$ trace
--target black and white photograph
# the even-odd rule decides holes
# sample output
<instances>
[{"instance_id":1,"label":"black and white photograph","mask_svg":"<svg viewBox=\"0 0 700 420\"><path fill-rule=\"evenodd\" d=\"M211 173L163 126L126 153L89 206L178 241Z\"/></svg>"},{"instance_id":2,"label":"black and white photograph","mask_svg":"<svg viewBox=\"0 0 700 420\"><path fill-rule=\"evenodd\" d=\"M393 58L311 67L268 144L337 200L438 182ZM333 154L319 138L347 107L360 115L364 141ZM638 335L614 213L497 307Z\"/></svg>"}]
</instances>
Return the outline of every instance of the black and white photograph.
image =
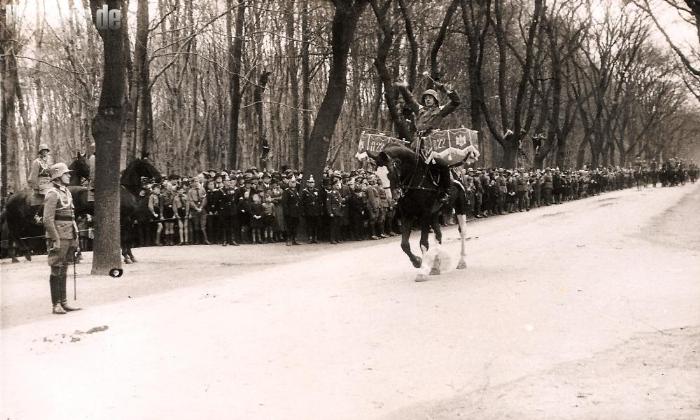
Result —
<instances>
[{"instance_id":1,"label":"black and white photograph","mask_svg":"<svg viewBox=\"0 0 700 420\"><path fill-rule=\"evenodd\" d=\"M0 0L0 420L154 420L158 419L315 420L700 420L700 9L700 0Z\"/></svg>"}]
</instances>

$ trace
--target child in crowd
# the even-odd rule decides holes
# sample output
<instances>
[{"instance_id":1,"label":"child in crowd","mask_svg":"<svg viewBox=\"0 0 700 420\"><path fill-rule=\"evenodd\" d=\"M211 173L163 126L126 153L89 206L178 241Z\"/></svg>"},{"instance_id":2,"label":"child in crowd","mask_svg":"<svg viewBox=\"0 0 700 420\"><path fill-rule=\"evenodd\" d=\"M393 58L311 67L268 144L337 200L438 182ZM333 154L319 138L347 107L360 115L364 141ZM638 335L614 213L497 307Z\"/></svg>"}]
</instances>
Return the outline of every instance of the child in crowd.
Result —
<instances>
[{"instance_id":1,"label":"child in crowd","mask_svg":"<svg viewBox=\"0 0 700 420\"><path fill-rule=\"evenodd\" d=\"M275 207L271 195L267 194L265 197L265 202L262 204L263 208L263 224L264 228L263 235L263 240L266 244L268 242L272 242L276 239L274 237L275 215L274 217Z\"/></svg>"},{"instance_id":2,"label":"child in crowd","mask_svg":"<svg viewBox=\"0 0 700 420\"><path fill-rule=\"evenodd\" d=\"M262 237L261 233L264 226L263 217L263 207L261 203L260 194L259 196L257 193L252 195L252 203L250 209L250 214L251 216L250 223L252 242L253 244L257 244L262 243Z\"/></svg>"},{"instance_id":3,"label":"child in crowd","mask_svg":"<svg viewBox=\"0 0 700 420\"><path fill-rule=\"evenodd\" d=\"M167 245L174 245L174 236L175 214L174 205L175 185L169 182L165 184L165 189L161 197L163 210L165 243Z\"/></svg>"},{"instance_id":4,"label":"child in crowd","mask_svg":"<svg viewBox=\"0 0 700 420\"><path fill-rule=\"evenodd\" d=\"M178 188L177 193L173 201L173 205L175 210L175 216L177 219L178 224L179 240L178 245L189 244L189 229L190 207L188 197L185 191L185 186L181 184Z\"/></svg>"}]
</instances>

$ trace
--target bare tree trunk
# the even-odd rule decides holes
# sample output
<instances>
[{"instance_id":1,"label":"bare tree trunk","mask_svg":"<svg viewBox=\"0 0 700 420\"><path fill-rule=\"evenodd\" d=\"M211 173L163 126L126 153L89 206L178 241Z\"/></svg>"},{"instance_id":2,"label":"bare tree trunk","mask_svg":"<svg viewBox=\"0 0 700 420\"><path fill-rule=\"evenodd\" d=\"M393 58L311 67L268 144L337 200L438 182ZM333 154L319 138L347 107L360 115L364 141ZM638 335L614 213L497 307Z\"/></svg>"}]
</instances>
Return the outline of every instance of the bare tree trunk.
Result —
<instances>
[{"instance_id":1,"label":"bare tree trunk","mask_svg":"<svg viewBox=\"0 0 700 420\"><path fill-rule=\"evenodd\" d=\"M380 27L381 31L378 36L378 45L376 58L374 63L378 73L379 77L377 97L377 102L375 110L375 119L379 112L379 106L381 102L380 94L382 85L385 93L384 97L392 120L397 130L399 137L408 141L412 140L412 135L408 126L396 106L395 100L397 96L396 89L394 88L391 74L388 69L386 64L389 52L393 42L393 35L391 27L390 11L391 1L387 1L384 5L380 6L376 0L370 0L371 4ZM375 127L379 126L375 122Z\"/></svg>"},{"instance_id":2,"label":"bare tree trunk","mask_svg":"<svg viewBox=\"0 0 700 420\"><path fill-rule=\"evenodd\" d=\"M15 94L14 90L16 85L14 78L17 76L14 52L13 38L7 25L7 19L6 2L0 3L0 77L0 83L2 83L2 105L0 117L0 156L1 160L0 169L0 202L3 206L8 193L8 183L10 179L8 171L8 164L11 160L8 156L9 149L8 144L17 144L17 139L15 125Z\"/></svg>"},{"instance_id":3,"label":"bare tree trunk","mask_svg":"<svg viewBox=\"0 0 700 420\"><path fill-rule=\"evenodd\" d=\"M148 57L148 29L149 21L148 0L138 0L137 19L137 26L134 55L135 57L135 65L138 83L137 82L138 98L139 104L137 113L138 119L138 136L141 146L141 156L145 156L149 154L153 137L153 115L150 82L150 69Z\"/></svg>"},{"instance_id":4,"label":"bare tree trunk","mask_svg":"<svg viewBox=\"0 0 700 420\"><path fill-rule=\"evenodd\" d=\"M102 87L98 109L93 121L93 134L96 144L96 167L101 169L95 173L95 221L96 229L94 243L94 255L91 274L107 275L111 269L121 267L120 252L120 167L123 108L125 84L125 63L123 33L126 23L126 12L123 0L90 0L93 21L104 43L104 61ZM122 21L119 29L103 29L97 26L96 13L105 3L110 10L119 9Z\"/></svg>"},{"instance_id":5,"label":"bare tree trunk","mask_svg":"<svg viewBox=\"0 0 700 420\"><path fill-rule=\"evenodd\" d=\"M235 38L231 40L230 24L227 27L227 37L229 41L229 56L228 65L230 77L230 89L229 87L230 108L228 156L227 162L229 168L234 168L238 167L238 144L239 142L238 133L241 98L242 94L240 84L240 75L242 68L243 42L243 37L245 18L245 3L241 2L236 8L235 34ZM228 0L227 4L230 11L233 6L232 0ZM228 22L230 22L230 17L227 17Z\"/></svg>"},{"instance_id":6,"label":"bare tree trunk","mask_svg":"<svg viewBox=\"0 0 700 420\"><path fill-rule=\"evenodd\" d=\"M357 23L367 3L365 0L337 0L332 26L332 57L327 90L318 112L308 143L305 147L305 162L304 175L307 179L312 175L317 179L322 179L322 174L326 161L331 138L335 129L336 123L342 109L346 93L347 71L347 60L350 48L353 41Z\"/></svg>"},{"instance_id":7,"label":"bare tree trunk","mask_svg":"<svg viewBox=\"0 0 700 420\"><path fill-rule=\"evenodd\" d=\"M269 147L267 139L267 136L264 124L264 108L263 95L270 76L271 72L265 70L260 76L257 85L254 89L254 99L257 127L257 131L259 138L253 140L259 142L259 160L261 168L265 168L267 163L267 155L263 151L265 147ZM255 162L254 158L251 162Z\"/></svg>"},{"instance_id":8,"label":"bare tree trunk","mask_svg":"<svg viewBox=\"0 0 700 420\"><path fill-rule=\"evenodd\" d=\"M490 10L490 1L484 2L480 7L472 1L461 0L462 18L465 28L469 47L467 59L469 76L471 128L479 132L478 137L478 146L481 153L478 162L478 166L485 166L485 160L487 155L485 137L482 131L483 126L484 90L482 79L482 71L486 37L489 26Z\"/></svg>"},{"instance_id":9,"label":"bare tree trunk","mask_svg":"<svg viewBox=\"0 0 700 420\"><path fill-rule=\"evenodd\" d=\"M450 24L453 16L460 1L461 0L452 0L446 11L441 27L431 48L430 57L431 77L436 80L440 80L442 76L442 72L438 65L438 53L443 44Z\"/></svg>"},{"instance_id":10,"label":"bare tree trunk","mask_svg":"<svg viewBox=\"0 0 700 420\"><path fill-rule=\"evenodd\" d=\"M310 93L311 75L309 49L310 45L309 22L309 9L308 0L301 0L302 9L301 14L302 45L301 54L301 71L302 93L302 146L304 149L299 155L305 157L306 153L305 149L309 141L311 130L311 116L310 112L311 102L311 91ZM305 167L306 162L302 160L301 165Z\"/></svg>"},{"instance_id":11,"label":"bare tree trunk","mask_svg":"<svg viewBox=\"0 0 700 420\"><path fill-rule=\"evenodd\" d=\"M288 63L287 69L288 73L288 81L291 93L291 115L288 133L291 155L290 165L295 168L299 168L299 151L300 129L299 108L300 100L297 51L295 45L295 23L294 16L295 0L288 0L285 5L286 34L287 38L286 43L286 52Z\"/></svg>"}]
</instances>

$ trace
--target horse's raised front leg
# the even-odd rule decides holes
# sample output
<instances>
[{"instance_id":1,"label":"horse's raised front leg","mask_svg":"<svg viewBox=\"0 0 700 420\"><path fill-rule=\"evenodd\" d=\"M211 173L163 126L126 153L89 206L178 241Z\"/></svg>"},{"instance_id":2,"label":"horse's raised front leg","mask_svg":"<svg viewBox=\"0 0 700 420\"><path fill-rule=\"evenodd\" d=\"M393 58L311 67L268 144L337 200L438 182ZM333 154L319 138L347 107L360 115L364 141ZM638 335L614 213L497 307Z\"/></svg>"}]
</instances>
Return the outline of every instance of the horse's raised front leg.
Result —
<instances>
[{"instance_id":1,"label":"horse's raised front leg","mask_svg":"<svg viewBox=\"0 0 700 420\"><path fill-rule=\"evenodd\" d=\"M460 258L456 269L466 269L465 255L466 257L465 247L466 225L466 215L458 214L457 218L459 225L459 229L461 245Z\"/></svg>"},{"instance_id":2,"label":"horse's raised front leg","mask_svg":"<svg viewBox=\"0 0 700 420\"><path fill-rule=\"evenodd\" d=\"M412 264L416 268L420 268L422 259L411 252L410 245L410 238L412 226L412 222L404 218L401 222L401 230L402 234L401 247L404 252L409 258Z\"/></svg>"}]
</instances>

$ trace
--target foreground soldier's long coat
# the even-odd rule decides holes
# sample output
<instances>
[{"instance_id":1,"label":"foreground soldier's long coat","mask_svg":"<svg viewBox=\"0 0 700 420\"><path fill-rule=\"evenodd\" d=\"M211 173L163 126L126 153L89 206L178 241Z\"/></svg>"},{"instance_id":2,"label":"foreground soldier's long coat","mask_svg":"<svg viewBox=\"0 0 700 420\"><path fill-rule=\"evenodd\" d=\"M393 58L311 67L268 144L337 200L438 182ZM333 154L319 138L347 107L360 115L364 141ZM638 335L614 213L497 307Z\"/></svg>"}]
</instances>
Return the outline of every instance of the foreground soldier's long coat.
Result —
<instances>
[{"instance_id":1,"label":"foreground soldier's long coat","mask_svg":"<svg viewBox=\"0 0 700 420\"><path fill-rule=\"evenodd\" d=\"M77 248L78 229L75 222L73 202L72 196L67 187L53 183L51 189L47 190L44 201L43 217L49 251L48 260L48 264L53 267L63 267L69 260L68 255L70 248ZM54 246L59 243L59 247Z\"/></svg>"}]
</instances>

